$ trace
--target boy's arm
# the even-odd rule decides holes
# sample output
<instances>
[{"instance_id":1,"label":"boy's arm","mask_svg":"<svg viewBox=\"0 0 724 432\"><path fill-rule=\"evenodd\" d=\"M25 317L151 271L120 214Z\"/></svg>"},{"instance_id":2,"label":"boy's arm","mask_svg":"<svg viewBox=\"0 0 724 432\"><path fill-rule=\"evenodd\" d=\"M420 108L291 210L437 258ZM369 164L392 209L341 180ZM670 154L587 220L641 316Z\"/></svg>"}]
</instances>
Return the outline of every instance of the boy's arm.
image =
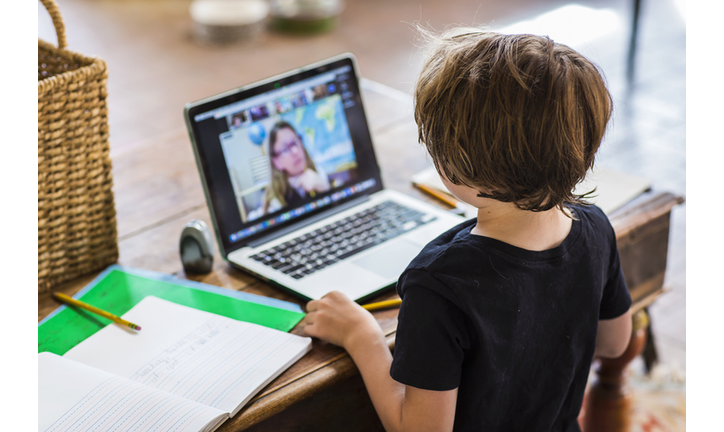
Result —
<instances>
[{"instance_id":1,"label":"boy's arm","mask_svg":"<svg viewBox=\"0 0 724 432\"><path fill-rule=\"evenodd\" d=\"M630 309L626 313L616 318L603 320L599 320L598 325L598 329L594 357L616 358L622 355L628 346L630 340L632 329L632 319Z\"/></svg>"},{"instance_id":2,"label":"boy's arm","mask_svg":"<svg viewBox=\"0 0 724 432\"><path fill-rule=\"evenodd\" d=\"M394 380L390 375L392 356L384 336L377 322L371 314L339 292L333 292L316 301L309 302L307 306L308 313L305 319L305 331L308 335L322 339L346 349L359 369L375 409L387 431L452 431L457 398L457 389L446 391L431 391L404 385Z\"/></svg>"}]
</instances>

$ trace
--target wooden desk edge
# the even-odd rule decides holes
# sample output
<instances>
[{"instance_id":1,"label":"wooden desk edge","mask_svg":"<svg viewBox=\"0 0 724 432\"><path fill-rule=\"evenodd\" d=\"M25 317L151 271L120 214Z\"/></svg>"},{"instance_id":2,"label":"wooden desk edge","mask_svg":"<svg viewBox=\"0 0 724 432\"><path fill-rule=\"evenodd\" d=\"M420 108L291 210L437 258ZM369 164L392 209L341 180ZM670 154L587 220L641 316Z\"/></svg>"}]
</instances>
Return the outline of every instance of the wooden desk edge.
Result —
<instances>
[{"instance_id":1,"label":"wooden desk edge","mask_svg":"<svg viewBox=\"0 0 724 432\"><path fill-rule=\"evenodd\" d=\"M224 423L218 431L240 431L251 427L283 411L288 407L305 399L339 382L352 377L357 373L358 369L348 354L345 352L311 372L264 396L254 399L233 418ZM395 348L395 332L393 331L385 337L391 351Z\"/></svg>"},{"instance_id":2,"label":"wooden desk edge","mask_svg":"<svg viewBox=\"0 0 724 432\"><path fill-rule=\"evenodd\" d=\"M612 213L609 218L618 238L624 237L633 231L636 227L640 226L642 221L655 219L670 213L675 206L686 202L683 197L667 192L662 192L650 191L644 193L626 205Z\"/></svg>"}]
</instances>

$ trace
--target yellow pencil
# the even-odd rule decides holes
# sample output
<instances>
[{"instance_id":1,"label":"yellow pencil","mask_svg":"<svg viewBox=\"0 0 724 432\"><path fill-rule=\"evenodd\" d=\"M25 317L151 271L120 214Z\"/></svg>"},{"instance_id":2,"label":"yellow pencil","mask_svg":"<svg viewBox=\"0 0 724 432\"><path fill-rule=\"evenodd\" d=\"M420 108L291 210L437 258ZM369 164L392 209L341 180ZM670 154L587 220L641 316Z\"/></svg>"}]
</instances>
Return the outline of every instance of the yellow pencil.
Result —
<instances>
[{"instance_id":1,"label":"yellow pencil","mask_svg":"<svg viewBox=\"0 0 724 432\"><path fill-rule=\"evenodd\" d=\"M374 310L385 308L398 306L402 303L402 299L395 299L363 305L361 306L369 311Z\"/></svg>"},{"instance_id":2,"label":"yellow pencil","mask_svg":"<svg viewBox=\"0 0 724 432\"><path fill-rule=\"evenodd\" d=\"M459 201L453 197L445 193L434 188L428 186L424 184L415 183L414 185L419 189L434 197L450 206L457 209L460 205Z\"/></svg>"},{"instance_id":3,"label":"yellow pencil","mask_svg":"<svg viewBox=\"0 0 724 432\"><path fill-rule=\"evenodd\" d=\"M101 316L117 323L135 330L140 331L141 327L103 310L81 301L75 299L59 292L54 292L53 295L57 300L86 310Z\"/></svg>"}]
</instances>

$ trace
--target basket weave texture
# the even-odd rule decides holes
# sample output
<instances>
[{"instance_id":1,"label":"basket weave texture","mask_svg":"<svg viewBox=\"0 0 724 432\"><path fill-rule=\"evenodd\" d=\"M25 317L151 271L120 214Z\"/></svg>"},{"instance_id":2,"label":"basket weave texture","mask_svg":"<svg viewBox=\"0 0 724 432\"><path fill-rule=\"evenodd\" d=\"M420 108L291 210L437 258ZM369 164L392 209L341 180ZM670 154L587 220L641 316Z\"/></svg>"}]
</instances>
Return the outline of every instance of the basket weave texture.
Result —
<instances>
[{"instance_id":1,"label":"basket weave texture","mask_svg":"<svg viewBox=\"0 0 724 432\"><path fill-rule=\"evenodd\" d=\"M86 56L66 50L65 29L57 7L53 0L41 0L53 20L58 39L58 47L39 39L38 44L38 293L47 292L59 283L102 269L118 259L116 219L112 183L106 91L107 69L103 59Z\"/></svg>"}]
</instances>

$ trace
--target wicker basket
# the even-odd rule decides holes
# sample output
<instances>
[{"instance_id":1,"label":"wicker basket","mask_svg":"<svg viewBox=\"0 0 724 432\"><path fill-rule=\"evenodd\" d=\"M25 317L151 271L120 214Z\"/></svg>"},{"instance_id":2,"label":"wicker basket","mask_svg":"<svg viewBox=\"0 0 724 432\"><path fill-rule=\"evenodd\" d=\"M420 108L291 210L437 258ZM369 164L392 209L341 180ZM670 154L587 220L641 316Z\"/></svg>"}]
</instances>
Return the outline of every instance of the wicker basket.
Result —
<instances>
[{"instance_id":1,"label":"wicker basket","mask_svg":"<svg viewBox=\"0 0 724 432\"><path fill-rule=\"evenodd\" d=\"M57 7L53 0L41 0L51 17L57 34L58 47L39 39L38 52L38 293L46 292L59 283L99 270L118 260L116 220L112 182L106 97L107 70L105 62L98 58L88 57L66 50L65 28Z\"/></svg>"}]
</instances>

